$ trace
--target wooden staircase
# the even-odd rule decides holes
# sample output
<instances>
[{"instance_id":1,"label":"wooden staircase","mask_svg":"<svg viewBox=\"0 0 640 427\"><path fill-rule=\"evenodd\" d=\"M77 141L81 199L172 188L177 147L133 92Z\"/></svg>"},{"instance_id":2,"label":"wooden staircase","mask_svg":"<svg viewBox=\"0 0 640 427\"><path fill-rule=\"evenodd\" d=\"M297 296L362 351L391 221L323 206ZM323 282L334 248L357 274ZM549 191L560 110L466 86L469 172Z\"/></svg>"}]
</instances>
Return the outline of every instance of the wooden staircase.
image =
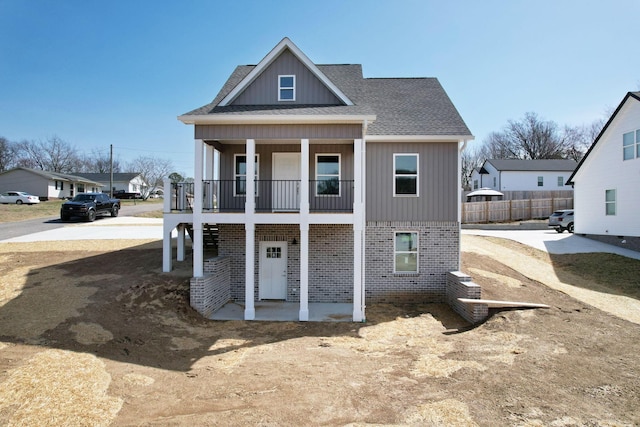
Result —
<instances>
[{"instance_id":1,"label":"wooden staircase","mask_svg":"<svg viewBox=\"0 0 640 427\"><path fill-rule=\"evenodd\" d=\"M217 224L211 224L207 223L203 225L203 250L208 252L217 255L218 249L218 240L219 234ZM186 224L186 229L193 243L194 234L193 236L193 224L191 223Z\"/></svg>"}]
</instances>

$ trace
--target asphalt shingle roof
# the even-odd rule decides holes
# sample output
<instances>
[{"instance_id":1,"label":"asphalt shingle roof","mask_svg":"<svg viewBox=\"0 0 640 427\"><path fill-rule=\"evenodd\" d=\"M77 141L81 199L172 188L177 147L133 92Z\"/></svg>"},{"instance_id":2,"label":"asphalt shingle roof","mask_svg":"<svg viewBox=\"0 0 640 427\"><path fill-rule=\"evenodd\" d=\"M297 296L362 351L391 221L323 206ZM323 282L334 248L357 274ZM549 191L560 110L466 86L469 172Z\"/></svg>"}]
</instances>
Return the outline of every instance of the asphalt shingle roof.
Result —
<instances>
[{"instance_id":1,"label":"asphalt shingle roof","mask_svg":"<svg viewBox=\"0 0 640 427\"><path fill-rule=\"evenodd\" d=\"M217 106L256 66L238 66L234 71L211 103L187 113L184 115L312 115L376 115L376 119L368 128L368 135L471 135L470 131L446 93L436 78L363 78L361 64L331 64L329 65L317 65L318 69L352 101L355 105L243 105Z\"/></svg>"},{"instance_id":2,"label":"asphalt shingle roof","mask_svg":"<svg viewBox=\"0 0 640 427\"><path fill-rule=\"evenodd\" d=\"M489 159L485 161L491 164L498 170L503 171L572 171L577 167L577 163L573 160L559 159L541 159L531 160L509 159Z\"/></svg>"},{"instance_id":3,"label":"asphalt shingle roof","mask_svg":"<svg viewBox=\"0 0 640 427\"><path fill-rule=\"evenodd\" d=\"M99 182L108 182L110 179L110 173L77 173L77 175L89 179ZM113 181L124 181L128 182L140 175L139 173L113 173Z\"/></svg>"}]
</instances>

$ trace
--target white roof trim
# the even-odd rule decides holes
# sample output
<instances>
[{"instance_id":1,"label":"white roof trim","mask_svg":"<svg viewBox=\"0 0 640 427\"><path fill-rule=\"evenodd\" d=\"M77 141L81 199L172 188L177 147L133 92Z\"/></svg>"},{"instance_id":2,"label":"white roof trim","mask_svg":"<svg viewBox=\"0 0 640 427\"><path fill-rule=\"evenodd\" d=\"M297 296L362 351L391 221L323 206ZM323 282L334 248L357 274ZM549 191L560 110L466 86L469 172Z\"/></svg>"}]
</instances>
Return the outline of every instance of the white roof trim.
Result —
<instances>
[{"instance_id":1,"label":"white roof trim","mask_svg":"<svg viewBox=\"0 0 640 427\"><path fill-rule=\"evenodd\" d=\"M347 105L354 105L352 101L320 71L316 65L288 38L286 37L267 54L245 78L226 96L222 100L218 105L221 106L227 106L238 96L287 48L330 90L343 102Z\"/></svg>"},{"instance_id":2,"label":"white roof trim","mask_svg":"<svg viewBox=\"0 0 640 427\"><path fill-rule=\"evenodd\" d=\"M185 124L269 124L280 123L284 124L295 123L361 123L365 121L372 122L376 119L376 115L240 115L227 116L223 115L182 115L177 118Z\"/></svg>"},{"instance_id":3,"label":"white roof trim","mask_svg":"<svg viewBox=\"0 0 640 427\"><path fill-rule=\"evenodd\" d=\"M366 140L372 142L413 142L436 141L468 141L476 139L471 135L366 135Z\"/></svg>"}]
</instances>

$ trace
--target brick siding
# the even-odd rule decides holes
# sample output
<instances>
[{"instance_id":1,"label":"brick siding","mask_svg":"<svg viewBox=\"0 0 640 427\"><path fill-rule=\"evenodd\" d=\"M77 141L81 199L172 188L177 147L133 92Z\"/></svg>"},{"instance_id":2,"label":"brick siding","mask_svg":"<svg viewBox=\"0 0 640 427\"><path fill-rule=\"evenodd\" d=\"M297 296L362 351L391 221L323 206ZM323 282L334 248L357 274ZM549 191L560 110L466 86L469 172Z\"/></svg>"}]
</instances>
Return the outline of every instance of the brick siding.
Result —
<instances>
[{"instance_id":1,"label":"brick siding","mask_svg":"<svg viewBox=\"0 0 640 427\"><path fill-rule=\"evenodd\" d=\"M446 297L447 272L459 270L459 250L460 246L459 227L458 222L445 222L369 221L366 226L366 277L365 294L367 303L387 302L391 303L444 302ZM394 273L394 239L396 231L408 231L419 232L419 258L418 273Z\"/></svg>"},{"instance_id":2,"label":"brick siding","mask_svg":"<svg viewBox=\"0 0 640 427\"><path fill-rule=\"evenodd\" d=\"M231 299L230 286L230 258L218 256L207 260L204 265L205 276L201 277L193 277L190 281L190 305L203 316L208 317L225 304Z\"/></svg>"},{"instance_id":3,"label":"brick siding","mask_svg":"<svg viewBox=\"0 0 640 427\"><path fill-rule=\"evenodd\" d=\"M488 304L473 304L463 303L457 300L458 298L481 299L481 287L471 281L471 277L459 271L448 272L447 279L447 302L451 308L467 321L474 324L483 321L488 315Z\"/></svg>"}]
</instances>

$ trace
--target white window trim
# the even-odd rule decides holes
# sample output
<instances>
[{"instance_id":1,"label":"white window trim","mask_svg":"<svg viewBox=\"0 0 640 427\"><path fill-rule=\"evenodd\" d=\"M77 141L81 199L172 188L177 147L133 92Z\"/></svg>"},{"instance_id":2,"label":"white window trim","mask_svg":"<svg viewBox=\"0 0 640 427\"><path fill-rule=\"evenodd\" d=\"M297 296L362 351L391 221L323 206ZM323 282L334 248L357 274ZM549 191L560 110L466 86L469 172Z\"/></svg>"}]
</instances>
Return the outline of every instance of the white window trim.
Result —
<instances>
[{"instance_id":1,"label":"white window trim","mask_svg":"<svg viewBox=\"0 0 640 427\"><path fill-rule=\"evenodd\" d=\"M559 187L563 187L564 185L564 181L565 183L564 177L560 176L558 176L558 180L557 185Z\"/></svg>"},{"instance_id":2,"label":"white window trim","mask_svg":"<svg viewBox=\"0 0 640 427\"><path fill-rule=\"evenodd\" d=\"M419 197L420 193L420 178L419 180L420 172L420 168L419 153L394 153L393 156L393 197ZM416 156L416 172L415 176L416 180L416 194L396 194L396 177L411 177L415 175L401 174L400 175L396 174L396 158L399 156Z\"/></svg>"},{"instance_id":3,"label":"white window trim","mask_svg":"<svg viewBox=\"0 0 640 427\"><path fill-rule=\"evenodd\" d=\"M296 76L294 75L278 75L278 101L285 102L292 102L296 100ZM281 85L283 76L284 77L291 77L293 80L293 86L291 87L284 87ZM282 90L292 90L293 94L292 99L282 99L281 94L282 94Z\"/></svg>"},{"instance_id":4,"label":"white window trim","mask_svg":"<svg viewBox=\"0 0 640 427\"><path fill-rule=\"evenodd\" d=\"M538 176L537 179L537 186L540 187L544 187L544 176Z\"/></svg>"},{"instance_id":5,"label":"white window trim","mask_svg":"<svg viewBox=\"0 0 640 427\"><path fill-rule=\"evenodd\" d=\"M615 189L605 189L605 216L616 216L617 214L617 190ZM607 196L607 191L613 191L614 199L613 201L607 201L606 195ZM613 204L614 208L614 212L613 214L609 214L607 210L607 207L611 204Z\"/></svg>"},{"instance_id":6,"label":"white window trim","mask_svg":"<svg viewBox=\"0 0 640 427\"><path fill-rule=\"evenodd\" d=\"M234 197L245 197L247 194L238 194L236 184L238 177L245 177L245 188L246 186L246 174L240 174L236 173L237 158L241 156L245 156L245 163L246 161L246 153L235 153L233 160L233 193ZM259 165L260 163L259 158L259 154L255 154L256 160L255 180L259 180ZM258 196L258 185L255 188L255 196Z\"/></svg>"},{"instance_id":7,"label":"white window trim","mask_svg":"<svg viewBox=\"0 0 640 427\"><path fill-rule=\"evenodd\" d=\"M398 275L406 274L411 275L419 273L420 269L420 235L419 231L415 230L395 230L393 236L394 247L393 256L393 268L394 274L400 274ZM396 271L396 256L403 253L410 254L416 253L416 271ZM396 246L397 240L397 234L402 233L416 234L416 252L406 251L398 251Z\"/></svg>"},{"instance_id":8,"label":"white window trim","mask_svg":"<svg viewBox=\"0 0 640 427\"><path fill-rule=\"evenodd\" d=\"M342 184L341 179L342 181L342 174L341 165L342 167L341 154L339 153L315 153L315 179L316 183L315 188L315 197L341 197ZM317 190L318 186L319 176L334 176L336 175L320 174L318 172L318 156L338 156L338 173L339 191L337 195L332 195L318 194Z\"/></svg>"}]
</instances>

